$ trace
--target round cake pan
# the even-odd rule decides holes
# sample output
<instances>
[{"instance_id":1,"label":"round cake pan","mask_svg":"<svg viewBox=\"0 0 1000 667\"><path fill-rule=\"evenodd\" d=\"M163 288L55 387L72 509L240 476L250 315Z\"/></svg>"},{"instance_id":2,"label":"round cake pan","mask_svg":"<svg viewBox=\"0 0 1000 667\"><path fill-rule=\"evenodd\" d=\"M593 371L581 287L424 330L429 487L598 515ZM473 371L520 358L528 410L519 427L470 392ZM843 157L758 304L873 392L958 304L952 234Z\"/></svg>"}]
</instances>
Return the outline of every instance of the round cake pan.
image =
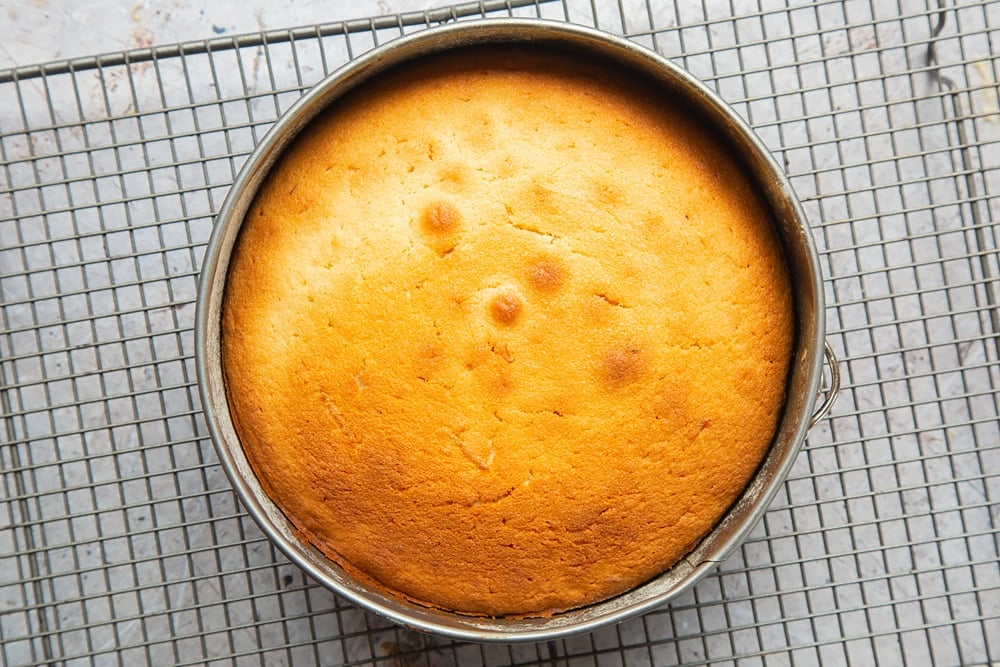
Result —
<instances>
[{"instance_id":1,"label":"round cake pan","mask_svg":"<svg viewBox=\"0 0 1000 667\"><path fill-rule=\"evenodd\" d=\"M469 641L540 641L597 629L653 609L688 589L734 550L758 522L789 471L810 427L824 417L835 397L839 383L836 361L825 339L823 284L816 253L803 212L784 173L742 119L701 82L660 56L625 39L574 25L529 19L497 19L450 24L400 38L363 55L322 81L278 120L247 161L221 209L206 255L199 284L196 336L198 378L207 423L222 464L244 506L274 543L294 562L326 587L361 607L410 628ZM635 589L607 601L544 618L482 618L425 607L389 595L358 580L302 539L292 524L266 495L246 459L229 411L221 361L220 316L231 253L245 215L258 190L284 149L316 115L356 86L384 72L429 56L481 44L508 45L518 48L553 48L609 63L646 78L665 92L665 97L687 106L722 140L750 176L770 208L773 225L783 247L793 289L797 336L783 413L769 452L740 498L694 550L673 567ZM830 383L819 406L825 355L830 367Z\"/></svg>"}]
</instances>

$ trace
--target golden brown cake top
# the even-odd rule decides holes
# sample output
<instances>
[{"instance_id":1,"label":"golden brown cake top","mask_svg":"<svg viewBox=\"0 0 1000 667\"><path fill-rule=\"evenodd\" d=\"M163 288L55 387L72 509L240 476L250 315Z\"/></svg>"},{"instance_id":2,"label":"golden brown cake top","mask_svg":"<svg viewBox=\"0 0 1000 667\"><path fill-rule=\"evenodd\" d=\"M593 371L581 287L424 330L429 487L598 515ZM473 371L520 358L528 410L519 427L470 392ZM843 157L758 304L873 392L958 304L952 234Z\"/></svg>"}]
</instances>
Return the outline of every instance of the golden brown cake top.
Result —
<instances>
[{"instance_id":1,"label":"golden brown cake top","mask_svg":"<svg viewBox=\"0 0 1000 667\"><path fill-rule=\"evenodd\" d=\"M247 215L230 268L223 317L223 353L231 411L250 461L268 493L307 537L343 565L410 599L473 614L533 614L580 606L628 590L678 561L717 521L742 490L770 443L783 400L793 335L790 285L764 209L741 171L682 106L618 72L554 53L526 54L479 50L408 67L355 90L311 124L282 159Z\"/></svg>"}]
</instances>

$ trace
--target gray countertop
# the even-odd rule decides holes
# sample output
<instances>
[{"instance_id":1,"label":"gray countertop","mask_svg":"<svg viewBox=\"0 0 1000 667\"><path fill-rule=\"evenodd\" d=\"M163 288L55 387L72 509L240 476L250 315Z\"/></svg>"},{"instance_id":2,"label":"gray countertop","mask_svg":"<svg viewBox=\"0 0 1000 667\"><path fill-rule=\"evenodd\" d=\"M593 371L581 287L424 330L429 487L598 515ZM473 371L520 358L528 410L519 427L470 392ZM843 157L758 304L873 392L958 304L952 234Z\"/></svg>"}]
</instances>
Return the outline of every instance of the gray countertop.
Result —
<instances>
[{"instance_id":1,"label":"gray countertop","mask_svg":"<svg viewBox=\"0 0 1000 667\"><path fill-rule=\"evenodd\" d=\"M0 664L591 665L693 664L746 665L883 664L983 665L1000 663L1000 571L997 551L1000 486L1000 363L997 356L998 224L1000 217L1000 3L966 1L942 14L920 0L715 1L702 3L568 0L515 7L489 3L426 16L429 1L245 2L78 3L33 1L0 6L0 462ZM629 36L691 70L736 108L785 166L813 227L826 280L828 338L841 360L844 387L830 417L815 427L774 505L743 546L698 586L651 614L596 633L550 643L507 646L459 644L398 628L335 597L281 557L243 512L217 462L200 410L193 361L194 286L214 216L242 162L275 118L324 74L380 42L444 19L512 14L567 19ZM290 34L288 27L377 15L385 17ZM180 51L169 44L206 39ZM933 43L940 67L927 61Z\"/></svg>"},{"instance_id":2,"label":"gray countertop","mask_svg":"<svg viewBox=\"0 0 1000 667\"><path fill-rule=\"evenodd\" d=\"M0 7L0 69L159 45L285 28L429 9L436 5L430 0L361 0L325 2L321 0L303 0L276 2L264 0L219 0L212 2L177 0L138 2L134 0L94 0L88 3L69 0L9 0Z\"/></svg>"}]
</instances>

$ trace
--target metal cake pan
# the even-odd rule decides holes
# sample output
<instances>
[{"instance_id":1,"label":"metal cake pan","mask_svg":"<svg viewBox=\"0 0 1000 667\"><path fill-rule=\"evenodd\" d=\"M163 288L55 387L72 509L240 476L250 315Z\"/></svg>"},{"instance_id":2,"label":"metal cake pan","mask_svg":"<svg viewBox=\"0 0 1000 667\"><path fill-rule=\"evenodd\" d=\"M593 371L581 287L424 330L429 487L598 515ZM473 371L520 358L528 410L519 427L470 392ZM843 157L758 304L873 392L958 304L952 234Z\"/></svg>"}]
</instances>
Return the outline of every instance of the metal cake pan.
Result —
<instances>
[{"instance_id":1,"label":"metal cake pan","mask_svg":"<svg viewBox=\"0 0 1000 667\"><path fill-rule=\"evenodd\" d=\"M245 507L272 541L292 560L320 583L359 606L407 627L467 641L541 641L593 630L649 611L687 590L725 558L744 540L763 515L788 473L809 429L827 414L840 385L836 361L825 339L824 295L818 257L804 214L785 174L744 121L703 83L662 57L627 40L592 29L534 19L493 19L449 24L397 39L371 51L328 76L283 115L253 152L234 183L219 214L207 251L200 276L196 320L196 358L200 392L208 427L222 465ZM221 312L230 257L245 215L263 181L284 150L314 117L350 90L384 72L428 56L483 44L508 45L518 48L554 48L612 64L645 78L700 117L741 163L768 205L790 274L795 308L796 341L783 414L769 452L741 496L717 525L685 559L648 582L610 600L543 618L482 618L421 606L357 580L301 538L291 523L264 492L246 458L229 411L221 359ZM830 386L819 406L825 356L830 366Z\"/></svg>"}]
</instances>

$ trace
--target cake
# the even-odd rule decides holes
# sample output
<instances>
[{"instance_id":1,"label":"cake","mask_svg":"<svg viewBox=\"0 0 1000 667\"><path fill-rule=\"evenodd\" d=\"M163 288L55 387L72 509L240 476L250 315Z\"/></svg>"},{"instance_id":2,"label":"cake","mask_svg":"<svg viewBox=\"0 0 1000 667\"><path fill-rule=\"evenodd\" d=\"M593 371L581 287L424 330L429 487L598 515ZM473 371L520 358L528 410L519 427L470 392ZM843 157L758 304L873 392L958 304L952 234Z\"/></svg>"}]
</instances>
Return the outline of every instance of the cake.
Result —
<instances>
[{"instance_id":1,"label":"cake","mask_svg":"<svg viewBox=\"0 0 1000 667\"><path fill-rule=\"evenodd\" d=\"M744 489L769 449L783 406L795 332L790 282L766 207L744 170L687 107L640 78L560 52L483 46L421 60L380 75L339 99L303 130L266 178L244 220L230 263L222 313L222 355L230 413L249 461L264 490L302 536L354 576L393 596L460 613L491 616L541 616L590 604L627 591L675 565L717 524Z\"/></svg>"}]
</instances>

